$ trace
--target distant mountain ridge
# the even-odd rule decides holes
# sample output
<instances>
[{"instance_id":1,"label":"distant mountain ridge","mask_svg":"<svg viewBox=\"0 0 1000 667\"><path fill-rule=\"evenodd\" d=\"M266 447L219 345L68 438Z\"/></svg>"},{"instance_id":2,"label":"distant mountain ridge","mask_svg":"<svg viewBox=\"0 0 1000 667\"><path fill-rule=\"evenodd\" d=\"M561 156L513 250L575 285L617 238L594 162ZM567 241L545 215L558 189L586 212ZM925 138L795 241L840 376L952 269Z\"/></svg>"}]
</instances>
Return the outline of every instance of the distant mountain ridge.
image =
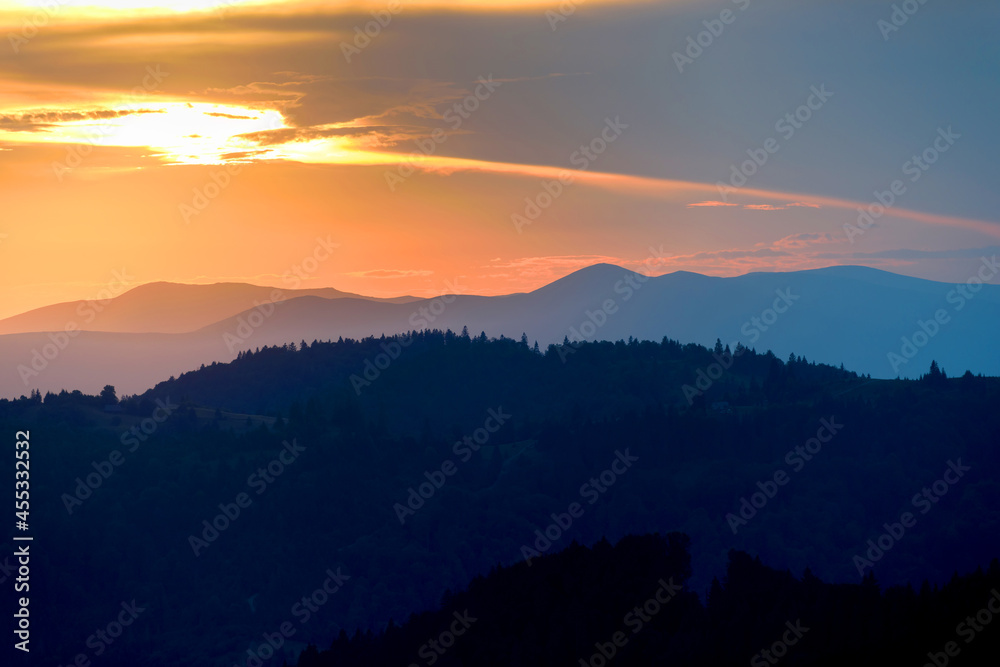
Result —
<instances>
[{"instance_id":1,"label":"distant mountain ridge","mask_svg":"<svg viewBox=\"0 0 1000 667\"><path fill-rule=\"evenodd\" d=\"M203 285L165 282L155 282L140 285L110 299L94 299L65 302L39 308L0 320L0 335L64 330L67 324L72 322L82 330L127 333L184 333L196 330L228 317L235 316L255 302L271 302L278 293L281 300L306 296L313 296L328 299L349 298L406 304L419 298L406 296L384 299L368 297L331 288L305 289L290 289L239 283L219 283Z\"/></svg>"},{"instance_id":2,"label":"distant mountain ridge","mask_svg":"<svg viewBox=\"0 0 1000 667\"><path fill-rule=\"evenodd\" d=\"M444 329L518 338L523 334L543 346L577 340L662 339L711 344L718 338L733 348L738 344L786 357L790 353L881 378L918 377L935 359L950 376L968 371L1000 376L1000 356L984 354L1000 322L1000 285L984 284L976 293L967 287L912 278L864 267L845 266L786 273L754 273L726 279L681 271L651 278L617 266L597 263L531 292L499 296L445 295L431 299L373 300L332 290L286 291L289 298L271 307L259 295L274 288L231 289L243 299L241 310L232 310L239 300L227 293L215 317L207 317L217 298L203 299L188 318L180 316L185 302L171 301L160 310L123 309L128 315L104 320L118 300L101 315L100 326L117 327L118 331L78 333L65 348L47 332L0 335L0 355L10 361L0 380L0 396L18 396L38 387L42 391L78 388L92 393L109 383L128 393L139 392L168 377L216 361L231 361L239 351L292 342L387 335L425 329ZM205 323L194 331L151 333L153 326L163 327L172 318ZM121 332L141 312L150 312L142 332Z\"/></svg>"}]
</instances>

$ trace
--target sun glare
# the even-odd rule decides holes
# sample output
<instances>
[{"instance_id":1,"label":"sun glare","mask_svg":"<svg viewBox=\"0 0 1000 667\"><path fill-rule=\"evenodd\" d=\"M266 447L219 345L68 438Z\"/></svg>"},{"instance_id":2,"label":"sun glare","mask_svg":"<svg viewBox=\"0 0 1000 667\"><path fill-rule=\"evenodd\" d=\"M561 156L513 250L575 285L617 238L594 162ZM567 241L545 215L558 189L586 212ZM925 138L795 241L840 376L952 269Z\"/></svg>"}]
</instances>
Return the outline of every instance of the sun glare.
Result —
<instances>
[{"instance_id":1,"label":"sun glare","mask_svg":"<svg viewBox=\"0 0 1000 667\"><path fill-rule=\"evenodd\" d=\"M166 162L181 164L210 164L239 160L241 155L261 150L259 144L241 135L287 128L283 116L277 110L260 110L219 104L180 102L142 104L140 109L126 108L111 108L124 114L111 118L100 117L100 112L94 112L95 119L55 121L33 131L0 131L0 140L21 143L48 143L87 144L95 146L137 146L148 147L161 154Z\"/></svg>"},{"instance_id":2,"label":"sun glare","mask_svg":"<svg viewBox=\"0 0 1000 667\"><path fill-rule=\"evenodd\" d=\"M88 13L107 11L144 10L154 10L158 12L178 12L209 11L242 5L259 4L259 0L62 0L54 3L53 0L15 0L0 3L0 8L27 10L38 8L53 11L60 11Z\"/></svg>"},{"instance_id":3,"label":"sun glare","mask_svg":"<svg viewBox=\"0 0 1000 667\"><path fill-rule=\"evenodd\" d=\"M0 13L27 14L31 12L43 12L50 18L57 18L61 16L103 19L120 15L129 16L128 12L149 15L164 15L174 13L206 12L223 12L244 7L267 6L284 9L293 7L315 11L356 11L367 12L385 8L387 0L0 0ZM551 0L407 0L402 3L408 7L427 9L446 9L468 11L522 11L528 8L558 8L558 3ZM619 0L587 0L593 3L607 4ZM689 2L694 0L670 0L674 2Z\"/></svg>"}]
</instances>

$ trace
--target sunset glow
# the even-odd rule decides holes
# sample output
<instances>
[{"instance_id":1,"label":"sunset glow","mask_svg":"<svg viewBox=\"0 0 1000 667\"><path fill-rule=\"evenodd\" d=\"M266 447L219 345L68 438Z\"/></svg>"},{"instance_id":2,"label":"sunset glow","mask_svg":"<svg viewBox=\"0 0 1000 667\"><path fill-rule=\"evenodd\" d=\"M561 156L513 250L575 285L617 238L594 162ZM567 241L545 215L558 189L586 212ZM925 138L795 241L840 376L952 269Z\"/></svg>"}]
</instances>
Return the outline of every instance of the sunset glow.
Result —
<instances>
[{"instance_id":1,"label":"sunset glow","mask_svg":"<svg viewBox=\"0 0 1000 667\"><path fill-rule=\"evenodd\" d=\"M0 551L0 583L13 580L1 666L519 667L894 664L946 663L961 652L963 665L996 664L1000 632L978 634L999 603L1000 357L991 349L1000 323L999 4L912 0L0 0L0 426L6 449L7 547Z\"/></svg>"},{"instance_id":2,"label":"sunset glow","mask_svg":"<svg viewBox=\"0 0 1000 667\"><path fill-rule=\"evenodd\" d=\"M108 16L110 12L129 12L137 10L154 10L158 13L178 13L208 11L216 10L220 8L265 4L267 0L179 0L168 2L164 0L6 0L0 3L0 10L30 12L39 10L55 14L63 12L81 15Z\"/></svg>"},{"instance_id":3,"label":"sunset glow","mask_svg":"<svg viewBox=\"0 0 1000 667\"><path fill-rule=\"evenodd\" d=\"M272 110L259 111L245 108L203 103L179 102L151 102L136 106L126 105L91 112L96 117L106 113L119 115L100 119L56 121L35 132L0 131L0 141L28 143L82 144L94 146L146 146L160 154L167 163L192 164L215 164L230 160L242 160L239 154L256 149L257 143L241 138L243 134L287 127L279 112ZM21 111L20 116L31 117L39 112Z\"/></svg>"},{"instance_id":4,"label":"sunset glow","mask_svg":"<svg viewBox=\"0 0 1000 667\"><path fill-rule=\"evenodd\" d=\"M716 275L861 264L942 280L959 280L971 262L998 244L996 189L983 183L973 149L993 127L959 93L901 100L888 125L850 125L846 119L866 112L859 94L827 82L835 96L792 136L760 167L746 162L789 111L797 110L820 80L799 80L792 64L757 63L749 35L760 29L743 20L681 73L672 54L705 27L700 2L575 3L424 0L417 2L314 2L83 0L76 2L0 2L0 25L6 38L0 58L0 255L0 315L63 300L88 297L113 268L127 265L136 283L239 281L274 284L323 234L337 239L341 248L307 282L376 296L435 295L457 278L470 293L501 294L533 290L591 261L641 267L651 248L664 248L655 271L691 270ZM961 139L915 182L901 167L934 142L947 119ZM754 7L753 14L796 27L785 32L825 40L807 20ZM906 190L885 207L875 198L898 179ZM639 59L623 45L643 40L660 45ZM700 71L717 72L712 95L699 87ZM934 107L933 124L907 110ZM750 97L742 92L748 80L767 92ZM732 102L717 102L729 89Z\"/></svg>"}]
</instances>

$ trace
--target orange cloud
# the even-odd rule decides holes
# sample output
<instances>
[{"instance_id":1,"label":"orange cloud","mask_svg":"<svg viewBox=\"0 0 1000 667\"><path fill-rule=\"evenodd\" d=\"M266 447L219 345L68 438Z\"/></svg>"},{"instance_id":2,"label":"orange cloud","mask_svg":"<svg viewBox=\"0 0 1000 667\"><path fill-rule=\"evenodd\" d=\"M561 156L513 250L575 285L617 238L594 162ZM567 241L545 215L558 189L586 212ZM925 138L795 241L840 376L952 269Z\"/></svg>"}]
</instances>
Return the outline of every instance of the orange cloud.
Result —
<instances>
[{"instance_id":1,"label":"orange cloud","mask_svg":"<svg viewBox=\"0 0 1000 667\"><path fill-rule=\"evenodd\" d=\"M687 208L708 207L740 207L751 210L772 211L784 210L788 208L796 207L821 208L819 204L804 202L792 202L784 205L762 204L741 204L730 202L726 202L709 200L695 203L687 204Z\"/></svg>"},{"instance_id":2,"label":"orange cloud","mask_svg":"<svg viewBox=\"0 0 1000 667\"><path fill-rule=\"evenodd\" d=\"M477 171L546 178L570 177L576 182L582 182L623 193L633 193L676 201L696 193L719 193L717 184L625 174L591 171L579 171L551 166L515 164L457 158L426 156L416 159L411 156L396 154L394 160L389 159L392 154L382 154L384 162L379 162L378 153L365 153L364 156L373 160L367 164L405 164L428 172L451 173L462 170ZM868 207L870 203L821 195L784 192L759 188L741 188L737 196L787 201L789 206L816 208L826 207L854 212ZM989 221L927 213L898 207L891 207L885 211L885 217L909 220L935 226L959 228L1000 238L1000 224Z\"/></svg>"},{"instance_id":3,"label":"orange cloud","mask_svg":"<svg viewBox=\"0 0 1000 667\"><path fill-rule=\"evenodd\" d=\"M815 245L821 245L833 243L843 243L844 237L837 237L828 233L802 233L793 235L787 236L772 243L771 246L776 248L793 249L797 249L804 248Z\"/></svg>"},{"instance_id":4,"label":"orange cloud","mask_svg":"<svg viewBox=\"0 0 1000 667\"><path fill-rule=\"evenodd\" d=\"M792 202L784 205L760 204L747 204L743 205L743 208L752 210L773 211L785 210L789 208L797 207L814 208L818 209L822 207L818 204L805 202Z\"/></svg>"},{"instance_id":5,"label":"orange cloud","mask_svg":"<svg viewBox=\"0 0 1000 667\"><path fill-rule=\"evenodd\" d=\"M739 204L716 201L701 201L703 202L692 203L687 205L687 208L708 207L736 207L740 206Z\"/></svg>"}]
</instances>

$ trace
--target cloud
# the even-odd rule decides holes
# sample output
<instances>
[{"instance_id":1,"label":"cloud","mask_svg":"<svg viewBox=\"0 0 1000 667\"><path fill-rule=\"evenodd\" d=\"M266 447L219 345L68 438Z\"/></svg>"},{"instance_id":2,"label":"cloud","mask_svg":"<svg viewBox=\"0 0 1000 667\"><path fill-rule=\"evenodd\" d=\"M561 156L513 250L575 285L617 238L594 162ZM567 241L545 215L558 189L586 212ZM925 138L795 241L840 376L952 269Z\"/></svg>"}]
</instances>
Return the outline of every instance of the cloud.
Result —
<instances>
[{"instance_id":1,"label":"cloud","mask_svg":"<svg viewBox=\"0 0 1000 667\"><path fill-rule=\"evenodd\" d=\"M828 233L799 233L801 234L790 235L772 243L772 247L790 249L799 249L809 247L809 246L843 242L843 237L839 237Z\"/></svg>"},{"instance_id":2,"label":"cloud","mask_svg":"<svg viewBox=\"0 0 1000 667\"><path fill-rule=\"evenodd\" d=\"M779 76L753 58L769 58L747 49L749 60L723 73L726 84L764 86L770 94L746 98L741 105L720 104L716 91L737 89L732 86L651 85L648 68L637 67L622 45L683 41L691 25L701 25L697 2L687 23L660 2L638 9L619 2L559 30L556 50L541 11L406 12L348 64L337 47L372 16L345 8L359 3L325 3L322 8L298 10L289 3L268 8L200 16L165 16L153 23L121 11L107 23L75 21L49 25L14 67L0 73L1 115L37 108L106 109L142 81L147 64L161 62L170 75L155 92L154 100L233 104L232 115L277 109L289 128L248 128L241 119L201 118L256 131L220 148L222 160L254 161L311 212L328 210L326 190L301 188L284 174L329 174L331 197L362 224L379 223L389 234L419 219L426 201L447 201L442 219L469 200L488 210L510 191L512 204L535 192L538 179L551 180L568 171L579 184L532 234L510 241L472 223L456 232L472 251L460 259L482 265L492 256L551 255L513 261L495 274L551 276L603 260L632 267L621 257L648 245L650 210L669 212L662 228L677 242L675 265L731 272L808 267L820 262L818 251L852 251L831 239L787 233L820 229L841 235L840 223L855 221L860 202L822 197L823 192L870 197L868 182L880 183L876 155L908 155L912 138L926 118L906 119L927 72L915 66L897 89L907 94L878 98L885 108L862 107L874 122L834 125L808 139L819 143L790 147L772 176L801 190L787 193L740 187L719 203L720 156L735 155L774 120L775 100L791 103L803 92L796 76ZM393 200L338 184L373 180L382 170L342 164L406 165L415 139L437 128L452 132L443 115L491 72L504 86L461 125L461 135L433 145L436 153L411 167L427 173L475 172L450 179L427 177ZM992 243L1000 234L1000 225L892 208L883 220L903 218L917 224L899 225L901 236L866 237L866 251L892 246L933 247L921 234L970 230L993 238L943 237L960 246ZM974 160L964 172L948 172L952 163L943 160L934 182L963 184L951 200L930 189L899 204L937 207L941 213L994 214L975 197L981 181L959 178L983 173ZM290 231L312 224L311 215L282 219L267 210L271 189L241 186L213 205L213 216L238 203L250 226L276 216ZM618 114L633 127L585 173L570 171L572 150L595 137L606 114ZM802 32L785 28L772 34L749 25L748 44L765 36L785 55L828 58L837 48L799 50ZM155 162L133 180L160 178L164 186L149 192L191 192L172 187L198 171L193 167L161 168ZM48 150L60 160L62 148L42 149L20 144L0 157L0 179ZM886 72L864 65L870 53L854 50L843 67L857 68L860 88L878 90ZM76 174L102 168L105 153L139 166L156 161L155 151L98 151ZM932 117L951 118L969 103L956 87L930 101ZM814 22L807 8L781 13L782 25L812 30ZM280 144L289 144L286 161L340 163L328 170L281 163ZM786 58L768 62L793 73L801 60ZM413 262L443 273L452 271L430 258ZM823 207L823 211L764 216L765 212ZM893 132L884 134L876 120L897 117ZM84 208L62 192L68 210ZM373 261L343 270L378 267L378 253ZM126 218L124 211L107 210L108 219ZM452 200L440 193L466 185ZM872 262L917 260L870 256ZM516 35L514 47L495 35ZM680 111L649 116L649 108ZM383 280L387 290L404 281ZM679 174L698 182L669 180ZM856 119L851 112L830 120ZM208 143L214 133L198 131ZM561 75L575 69L587 75Z\"/></svg>"},{"instance_id":3,"label":"cloud","mask_svg":"<svg viewBox=\"0 0 1000 667\"><path fill-rule=\"evenodd\" d=\"M215 117L243 120L252 120L255 118L251 116L230 114L218 112L205 112L205 115Z\"/></svg>"},{"instance_id":4,"label":"cloud","mask_svg":"<svg viewBox=\"0 0 1000 667\"><path fill-rule=\"evenodd\" d=\"M334 137L346 137L364 140L363 145L369 148L395 145L403 141L422 137L426 133L421 129L415 129L376 125L366 126L352 126L328 126L301 128L285 128L240 134L241 137L264 146L278 146L289 143Z\"/></svg>"},{"instance_id":5,"label":"cloud","mask_svg":"<svg viewBox=\"0 0 1000 667\"><path fill-rule=\"evenodd\" d=\"M751 258L771 258L787 256L791 253L773 248L757 248L755 249L734 249L714 251L704 251L696 253L663 258L662 263L680 262L678 263L702 262L708 260L735 260Z\"/></svg>"},{"instance_id":6,"label":"cloud","mask_svg":"<svg viewBox=\"0 0 1000 667\"><path fill-rule=\"evenodd\" d=\"M925 250L901 248L867 252L852 251L844 235L825 233L799 233L749 247L664 256L657 261L657 265L668 270L687 270L721 276L733 276L753 272L794 271L822 268L838 265L862 265L889 270L917 266L929 260L951 261L958 260L975 260L1000 254L1000 245L938 250ZM842 245L843 251L825 249Z\"/></svg>"},{"instance_id":7,"label":"cloud","mask_svg":"<svg viewBox=\"0 0 1000 667\"><path fill-rule=\"evenodd\" d=\"M740 207L744 209L764 211L776 211L783 210L794 207L821 208L820 204L814 203L797 201L784 204L740 204L733 202L728 202L709 200L687 204L685 208L692 208L733 207Z\"/></svg>"},{"instance_id":8,"label":"cloud","mask_svg":"<svg viewBox=\"0 0 1000 667\"><path fill-rule=\"evenodd\" d=\"M767 211L777 211L795 207L820 208L822 207L818 204L805 202L793 202L782 205L764 204L747 204L743 205L743 209Z\"/></svg>"},{"instance_id":9,"label":"cloud","mask_svg":"<svg viewBox=\"0 0 1000 667\"><path fill-rule=\"evenodd\" d=\"M128 110L97 109L72 111L58 110L39 110L13 114L0 115L0 130L27 132L43 131L58 124L94 120L108 120L133 115L165 113L163 109L134 109Z\"/></svg>"},{"instance_id":10,"label":"cloud","mask_svg":"<svg viewBox=\"0 0 1000 667\"><path fill-rule=\"evenodd\" d=\"M215 87L204 90L205 96L233 103L263 105L280 110L296 128L312 128L337 124L370 125L417 125L430 129L442 125L443 116L451 105L467 96L475 89L476 81L454 82L423 78L410 78L387 76L344 77L324 76L306 76L285 72L289 80L259 81L223 88Z\"/></svg>"},{"instance_id":11,"label":"cloud","mask_svg":"<svg viewBox=\"0 0 1000 667\"><path fill-rule=\"evenodd\" d=\"M759 271L791 271L825 267L831 264L830 259L839 255L835 253L819 253L818 248L839 244L847 244L846 237L828 233L798 233L770 241L757 243L749 247L705 251L661 257L655 264L667 270L687 270L717 275L738 275ZM827 259L821 259L822 254L830 255Z\"/></svg>"},{"instance_id":12,"label":"cloud","mask_svg":"<svg viewBox=\"0 0 1000 667\"><path fill-rule=\"evenodd\" d=\"M537 256L516 258L505 261L495 260L486 268L493 269L509 269L509 272L500 272L487 274L496 277L512 275L522 280L528 280L538 284L547 284L577 270L600 263L614 264L622 266L631 263L636 263L624 258L604 255L554 255L552 256Z\"/></svg>"},{"instance_id":13,"label":"cloud","mask_svg":"<svg viewBox=\"0 0 1000 667\"><path fill-rule=\"evenodd\" d=\"M704 201L700 202L687 204L687 208L708 207L736 207L740 206L739 204L716 201Z\"/></svg>"},{"instance_id":14,"label":"cloud","mask_svg":"<svg viewBox=\"0 0 1000 667\"><path fill-rule=\"evenodd\" d=\"M524 257L506 261L494 260L493 268L508 268L522 270L546 270L552 268L565 268L569 267L578 268L600 263L609 263L613 264L623 262L622 258L603 255L559 255L555 256L546 256Z\"/></svg>"},{"instance_id":15,"label":"cloud","mask_svg":"<svg viewBox=\"0 0 1000 667\"><path fill-rule=\"evenodd\" d=\"M739 207L750 210L769 211L775 211L784 210L788 208L796 207L821 208L820 204L805 202L793 202L779 205L771 204L740 204L732 202L723 202L710 200L687 204L686 208L715 207Z\"/></svg>"},{"instance_id":16,"label":"cloud","mask_svg":"<svg viewBox=\"0 0 1000 667\"><path fill-rule=\"evenodd\" d=\"M435 272L428 270L410 270L388 269L376 269L357 272L351 272L347 274L353 277L387 279L419 277L432 275Z\"/></svg>"},{"instance_id":17,"label":"cloud","mask_svg":"<svg viewBox=\"0 0 1000 667\"><path fill-rule=\"evenodd\" d=\"M922 250L901 248L870 252L825 253L817 254L817 258L826 259L849 260L865 260L878 259L903 260L910 262L929 259L943 260L960 259L978 259L982 257L1000 254L1000 246L993 245L981 247L940 250Z\"/></svg>"}]
</instances>

